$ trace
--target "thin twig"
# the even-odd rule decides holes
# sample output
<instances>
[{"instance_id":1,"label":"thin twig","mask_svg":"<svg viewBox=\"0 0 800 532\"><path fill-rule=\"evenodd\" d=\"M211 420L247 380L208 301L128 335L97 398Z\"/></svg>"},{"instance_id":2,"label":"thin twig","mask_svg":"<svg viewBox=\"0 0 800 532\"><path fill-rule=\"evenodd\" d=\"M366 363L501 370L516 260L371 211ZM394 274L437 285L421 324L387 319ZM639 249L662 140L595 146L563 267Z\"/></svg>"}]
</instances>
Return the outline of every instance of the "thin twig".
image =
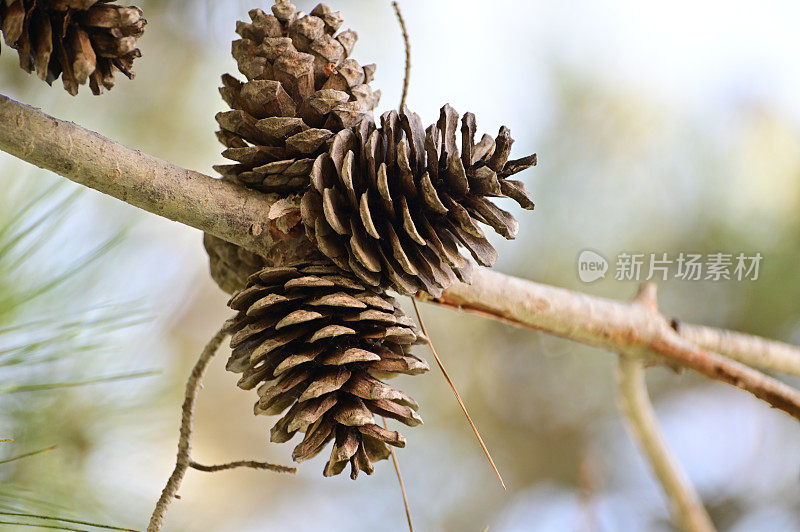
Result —
<instances>
[{"instance_id":1,"label":"thin twig","mask_svg":"<svg viewBox=\"0 0 800 532\"><path fill-rule=\"evenodd\" d=\"M394 467L399 484L403 500L404 507L409 529L409 532L413 532L413 528L411 518L407 496L404 486L403 478L400 471L399 464L396 454L392 446L388 446L392 459ZM389 430L386 419L382 417L383 425L386 430Z\"/></svg>"},{"instance_id":2,"label":"thin twig","mask_svg":"<svg viewBox=\"0 0 800 532\"><path fill-rule=\"evenodd\" d=\"M168 507L178 490L190 463L191 438L195 404L202 377L210 361L227 335L224 327L218 331L204 348L191 373L186 383L185 398L182 407L182 414L178 450L175 467L166 484L152 514L147 530L149 532L157 532L161 529Z\"/></svg>"},{"instance_id":3,"label":"thin twig","mask_svg":"<svg viewBox=\"0 0 800 532\"><path fill-rule=\"evenodd\" d=\"M472 420L453 382L449 376L434 347L428 334L420 313L416 300L412 296L411 300L423 333L426 336L428 345L438 365L455 396L476 437L499 481L505 491L506 487L498 469L495 464L488 449L483 440L476 426Z\"/></svg>"},{"instance_id":4,"label":"thin twig","mask_svg":"<svg viewBox=\"0 0 800 532\"><path fill-rule=\"evenodd\" d=\"M213 465L205 465L198 463L190 459L189 466L194 469L205 472L216 472L225 470L229 470L237 468L247 468L287 473L297 473L297 468L264 462L248 460L236 461L223 464Z\"/></svg>"},{"instance_id":5,"label":"thin twig","mask_svg":"<svg viewBox=\"0 0 800 532\"><path fill-rule=\"evenodd\" d=\"M401 110L405 104L409 85L409 83L411 64L410 45L409 38L405 22L398 4L395 0L392 4L402 32L405 50L405 67L403 88L399 108Z\"/></svg>"},{"instance_id":6,"label":"thin twig","mask_svg":"<svg viewBox=\"0 0 800 532\"><path fill-rule=\"evenodd\" d=\"M673 518L687 532L703 532L716 530L692 484L670 450L662 435L646 389L644 364L642 360L620 354L618 367L619 385L619 407L628 422L628 426L633 438L638 441L662 487L670 503L670 507Z\"/></svg>"}]
</instances>

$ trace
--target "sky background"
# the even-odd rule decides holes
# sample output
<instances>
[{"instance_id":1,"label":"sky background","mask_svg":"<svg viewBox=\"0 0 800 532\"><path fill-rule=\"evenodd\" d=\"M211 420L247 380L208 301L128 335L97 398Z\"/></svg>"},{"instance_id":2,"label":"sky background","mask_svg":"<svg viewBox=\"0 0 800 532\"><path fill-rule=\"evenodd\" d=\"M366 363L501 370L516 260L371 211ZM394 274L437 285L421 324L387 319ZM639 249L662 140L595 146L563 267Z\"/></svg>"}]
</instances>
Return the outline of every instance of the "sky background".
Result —
<instances>
[{"instance_id":1,"label":"sky background","mask_svg":"<svg viewBox=\"0 0 800 532\"><path fill-rule=\"evenodd\" d=\"M606 278L588 285L578 280L576 262L580 251L591 248L613 261L621 253L762 253L758 281L693 282L674 279L659 282L661 308L666 315L800 343L800 208L800 35L798 2L679 1L666 4L624 1L528 2L457 2L401 1L411 40L412 68L407 104L429 125L444 103L476 114L479 130L494 134L502 123L512 128L514 158L537 152L540 165L521 174L537 205L532 213L503 202L521 222L517 241L493 240L500 252L498 271L606 297L630 299L637 283ZM614 356L608 352L425 305L422 309L429 331L510 488L503 493L438 371L397 383L420 403L424 426L404 429L409 445L398 452L416 530L563 531L669 530L665 499L615 412ZM24 278L45 278L124 229L124 241L54 299L34 303L22 313L28 317L104 312L99 305L113 305L133 311L144 322L107 333L67 371L90 376L156 369L156 376L36 396L0 397L0 426L15 437L16 452L58 443L60 449L0 472L0 479L18 484L69 513L141 529L173 465L183 382L201 348L228 316L227 296L211 281L200 233L90 191L81 194L19 273ZM217 92L220 74L236 70L229 53L235 23L254 7L269 8L269 2L141 1L148 23L132 82L118 76L117 87L97 99L84 88L76 99L21 72L7 46L0 57L0 92L171 162L206 173L221 160L213 116L225 107ZM722 530L800 530L800 427L743 392L657 367L649 371L650 388L667 438ZM208 474L190 471L169 514L166 530L405 530L402 502L391 465L383 461L369 478L322 478L323 456L302 465L296 478L249 470ZM224 349L212 364L199 400L193 456L204 464L248 458L290 463L291 446L267 443L271 419L251 416L254 394L235 388L236 376L224 371ZM361 62L379 64L372 86L383 91L377 115L399 104L405 51L390 3L348 0L331 4L360 35L353 56ZM32 194L64 181L0 153L3 215ZM63 196L80 187L67 183L57 193ZM297 1L298 8L308 12L317 4Z\"/></svg>"}]
</instances>

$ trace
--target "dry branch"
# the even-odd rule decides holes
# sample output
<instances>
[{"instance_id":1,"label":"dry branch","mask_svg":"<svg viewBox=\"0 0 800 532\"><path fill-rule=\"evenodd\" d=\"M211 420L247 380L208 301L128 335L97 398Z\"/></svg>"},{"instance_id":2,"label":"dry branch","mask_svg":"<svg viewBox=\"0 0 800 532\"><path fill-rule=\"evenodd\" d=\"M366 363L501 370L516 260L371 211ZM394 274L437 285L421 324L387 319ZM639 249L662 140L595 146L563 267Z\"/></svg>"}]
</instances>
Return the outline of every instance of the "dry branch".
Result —
<instances>
[{"instance_id":1,"label":"dry branch","mask_svg":"<svg viewBox=\"0 0 800 532\"><path fill-rule=\"evenodd\" d=\"M437 303L498 319L511 324L535 329L635 357L652 357L670 362L748 391L760 399L800 420L800 393L779 381L735 361L690 343L674 330L667 319L638 302L628 303L578 293L481 269L474 272L472 285L457 284L447 290Z\"/></svg>"},{"instance_id":2,"label":"dry branch","mask_svg":"<svg viewBox=\"0 0 800 532\"><path fill-rule=\"evenodd\" d=\"M205 472L216 472L240 468L245 468L287 473L297 473L297 468L291 467L259 461L247 460L243 460L214 465L205 465L190 459L189 466L194 469Z\"/></svg>"},{"instance_id":3,"label":"dry branch","mask_svg":"<svg viewBox=\"0 0 800 532\"><path fill-rule=\"evenodd\" d=\"M692 326L683 324L680 328L689 338L680 336L661 315L645 312L637 305L587 295L483 270L476 270L472 285L455 284L436 303L468 311L634 356L657 356L749 391L758 397L800 419L800 394L782 383L707 349L711 345L750 365L772 369L797 367L800 363L800 348L759 338L755 352L753 337L705 327L701 346L691 344ZM187 170L121 145L75 124L58 120L34 108L0 95L0 149L29 162L151 212L205 231L265 256L274 245L269 215L271 196L248 191L199 173Z\"/></svg>"},{"instance_id":4,"label":"dry branch","mask_svg":"<svg viewBox=\"0 0 800 532\"><path fill-rule=\"evenodd\" d=\"M263 229L274 197L240 187L178 166L124 146L76 124L56 119L35 108L0 95L0 149L23 160L150 212L210 233L265 255L273 245L269 231Z\"/></svg>"},{"instance_id":5,"label":"dry branch","mask_svg":"<svg viewBox=\"0 0 800 532\"><path fill-rule=\"evenodd\" d=\"M183 405L177 456L175 467L165 486L152 514L147 530L151 532L158 532L161 528L169 505L175 497L185 474L190 465L191 439L194 414L194 408L202 377L210 361L227 335L223 327L214 336L204 348L194 367L187 381Z\"/></svg>"},{"instance_id":6,"label":"dry branch","mask_svg":"<svg viewBox=\"0 0 800 532\"><path fill-rule=\"evenodd\" d=\"M618 374L619 384L618 406L626 418L632 437L638 441L663 489L670 503L670 509L675 523L679 523L682 529L688 532L707 532L715 529L693 486L677 460L673 456L661 432L646 388L644 364L642 360L620 355Z\"/></svg>"},{"instance_id":7,"label":"dry branch","mask_svg":"<svg viewBox=\"0 0 800 532\"><path fill-rule=\"evenodd\" d=\"M800 360L797 347L789 344L739 332L718 329L700 325L687 324L674 320L673 327L682 338L693 344L718 353L747 365L789 375L800 376Z\"/></svg>"}]
</instances>

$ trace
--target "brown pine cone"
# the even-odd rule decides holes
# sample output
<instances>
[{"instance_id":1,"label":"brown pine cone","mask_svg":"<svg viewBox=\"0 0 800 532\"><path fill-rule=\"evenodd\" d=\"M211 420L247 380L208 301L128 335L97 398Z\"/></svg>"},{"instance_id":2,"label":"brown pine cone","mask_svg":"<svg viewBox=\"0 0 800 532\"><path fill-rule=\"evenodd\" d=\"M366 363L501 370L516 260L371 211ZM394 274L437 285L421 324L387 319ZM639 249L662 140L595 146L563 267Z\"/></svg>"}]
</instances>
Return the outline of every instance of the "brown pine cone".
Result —
<instances>
[{"instance_id":1,"label":"brown pine cone","mask_svg":"<svg viewBox=\"0 0 800 532\"><path fill-rule=\"evenodd\" d=\"M266 266L266 262L262 257L243 248L212 235L204 232L203 243L209 257L211 278L227 293L232 294L245 286L249 277Z\"/></svg>"},{"instance_id":2,"label":"brown pine cone","mask_svg":"<svg viewBox=\"0 0 800 532\"><path fill-rule=\"evenodd\" d=\"M50 84L61 76L65 90L74 96L78 93L78 86L88 81L93 94L99 95L103 87L110 90L115 84L114 75L117 70L133 79L132 62L142 55L135 42L143 33L146 22L139 7L124 7L109 3L113 0L6 0L0 2L0 24L6 44L18 51L21 67L29 73L35 70L40 78Z\"/></svg>"},{"instance_id":3,"label":"brown pine cone","mask_svg":"<svg viewBox=\"0 0 800 532\"><path fill-rule=\"evenodd\" d=\"M421 424L415 400L379 380L402 373L416 375L430 369L423 360L410 353L411 345L426 341L393 299L382 291L365 287L353 275L344 273L330 262L278 268L265 268L251 276L245 288L234 294L228 305L239 312L228 324L233 352L226 366L229 371L243 374L237 385L244 389L258 388L259 399L255 406L255 414L277 415L289 408L271 430L272 442L286 442L298 432L306 433L294 450L293 459L299 462L317 455L329 441L335 440L330 458L324 470L324 476L340 474L349 462L353 479L361 471L372 474L372 462L389 457L387 444L402 447L406 442L399 433L386 429L374 420L375 415L394 418L409 426Z\"/></svg>"},{"instance_id":4,"label":"brown pine cone","mask_svg":"<svg viewBox=\"0 0 800 532\"><path fill-rule=\"evenodd\" d=\"M240 71L248 80L243 83L227 73L222 77L221 95L232 110L217 114L219 141L228 148L222 154L237 164L215 166L224 178L262 191L288 193L306 188L314 157L326 149L325 143L336 132L356 124L371 113L380 98L380 91L373 91L369 84L375 71L375 65L362 65L348 57L358 37L351 29L335 34L342 23L341 15L322 3L307 15L299 11L287 0L277 0L270 16L258 8L249 12L252 23L238 22L236 31L243 38L233 42L232 52Z\"/></svg>"},{"instance_id":5,"label":"brown pine cone","mask_svg":"<svg viewBox=\"0 0 800 532\"><path fill-rule=\"evenodd\" d=\"M316 158L311 171L311 186L303 196L301 211L308 238L341 269L351 271L370 286L391 287L404 294L413 294L420 290L437 297L457 279L469 282L470 262L459 254L458 245L467 248L476 261L485 266L492 266L498 254L487 240L478 222L491 226L496 232L509 239L516 237L519 225L512 215L496 206L489 197L510 197L527 210L534 207L522 183L507 178L537 163L535 155L508 161L512 140L508 128L502 126L495 140L485 134L476 145L474 139L476 127L474 114L466 113L462 119L460 156L456 141L457 113L448 104L442 108L439 121L424 130L420 118L405 108L399 114L393 110L381 116L381 128L377 129L372 121L364 120L358 126L340 131L331 140L327 151Z\"/></svg>"}]
</instances>

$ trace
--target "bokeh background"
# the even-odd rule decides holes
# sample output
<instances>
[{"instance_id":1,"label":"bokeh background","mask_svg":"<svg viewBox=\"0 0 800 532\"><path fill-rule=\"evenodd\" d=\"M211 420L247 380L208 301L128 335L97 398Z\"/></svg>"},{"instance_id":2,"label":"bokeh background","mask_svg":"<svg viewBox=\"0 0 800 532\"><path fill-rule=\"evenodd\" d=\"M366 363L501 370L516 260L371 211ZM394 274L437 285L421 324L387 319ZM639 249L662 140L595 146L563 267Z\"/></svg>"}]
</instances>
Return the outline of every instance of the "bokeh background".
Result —
<instances>
[{"instance_id":1,"label":"bokeh background","mask_svg":"<svg viewBox=\"0 0 800 532\"><path fill-rule=\"evenodd\" d=\"M494 134L501 123L509 126L516 140L512 157L538 152L540 165L522 175L538 206L532 213L512 209L522 225L514 243L499 242L499 271L603 296L629 299L637 283L606 278L589 285L580 282L575 268L579 252L590 247L612 260L620 253L762 253L758 281L691 282L672 279L659 283L662 311L683 319L800 343L800 61L800 4L791 0L636 2L609 0L553 1L401 1L411 38L413 63L408 104L430 124L444 102L477 115L479 129ZM0 439L0 460L55 445L55 450L0 465L0 506L142 528L173 464L184 381L202 346L228 315L225 296L209 278L200 232L147 214L0 154ZM510 488L499 486L438 370L399 383L421 403L424 426L405 430L409 445L398 454L417 531L613 531L670 529L665 500L615 410L615 357L608 352L438 308L422 307L431 334ZM153 155L208 174L220 158L213 117L224 105L216 91L220 74L236 70L229 52L235 23L252 7L270 8L266 0L139 0L149 21L133 83L119 77L116 89L96 99L84 88L76 99L23 73L8 47L0 56L0 91ZM800 426L744 393L694 375L650 370L651 391L667 438L723 531L800 531ZM382 462L372 478L322 478L323 455L292 476L246 470L209 474L190 471L168 515L167 531L328 531L405 530L402 501L391 464ZM223 351L211 366L199 400L193 456L206 464L248 458L290 463L291 446L267 443L272 419L252 417L253 394L235 388L236 376L225 372ZM404 47L389 2L332 1L360 36L354 55L362 63L377 62L375 86L383 91L380 112L396 107L402 88ZM297 7L309 12L316 3L296 0Z\"/></svg>"}]
</instances>

